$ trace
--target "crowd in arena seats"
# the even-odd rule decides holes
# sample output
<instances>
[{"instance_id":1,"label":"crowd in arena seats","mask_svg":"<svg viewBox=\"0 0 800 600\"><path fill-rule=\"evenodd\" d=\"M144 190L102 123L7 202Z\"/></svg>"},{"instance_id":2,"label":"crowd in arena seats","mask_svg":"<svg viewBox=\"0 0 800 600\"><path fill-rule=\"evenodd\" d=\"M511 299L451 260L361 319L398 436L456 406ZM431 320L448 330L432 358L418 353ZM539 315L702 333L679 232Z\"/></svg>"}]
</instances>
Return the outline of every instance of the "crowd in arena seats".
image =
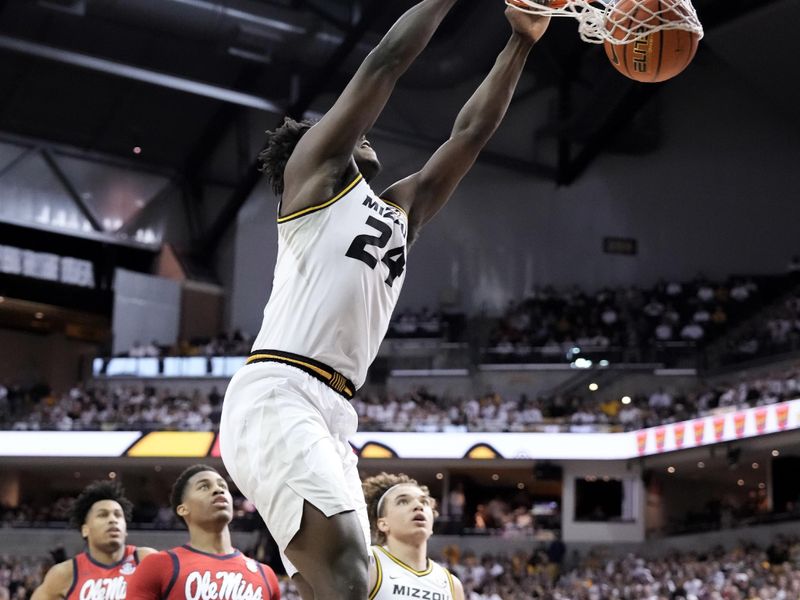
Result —
<instances>
[{"instance_id":1,"label":"crowd in arena seats","mask_svg":"<svg viewBox=\"0 0 800 600\"><path fill-rule=\"evenodd\" d=\"M146 344L135 340L125 355L132 358L176 356L244 356L250 353L254 339L238 329L231 332L222 332L211 338L182 339L175 346L161 345L154 340Z\"/></svg>"},{"instance_id":2,"label":"crowd in arena seats","mask_svg":"<svg viewBox=\"0 0 800 600\"><path fill-rule=\"evenodd\" d=\"M661 281L651 288L627 287L614 288L606 287L592 294L575 286L564 289L547 286L534 288L520 301L510 303L502 317L492 321L487 347L482 350L483 360L490 362L565 362L580 357L604 357L617 362L674 362L678 358L692 354L754 313L778 290L786 290L800 279L797 271L785 277L768 278L765 291L753 277L732 277L725 281L711 281L701 275L689 282ZM788 301L784 310L752 328L730 344L727 360L739 360L784 348L795 349L800 345L800 296ZM463 340L467 317L459 312L444 312L423 307L417 310L406 308L397 311L388 327L387 338L438 338L454 341ZM209 338L181 340L173 347L136 341L126 354L131 357L198 356L243 356L251 352L253 336L238 329Z\"/></svg>"},{"instance_id":3,"label":"crowd in arena seats","mask_svg":"<svg viewBox=\"0 0 800 600\"><path fill-rule=\"evenodd\" d=\"M800 367L775 372L752 379L739 379L713 386L706 385L678 395L658 388L648 395L600 399L592 394L509 398L493 392L466 398L440 397L421 388L401 395L390 393L384 396L366 393L356 396L353 401L361 431L467 431L490 432L565 431L577 432L634 430L689 419L721 410L730 410L771 404L800 397ZM0 386L0 428L16 430L168 430L211 431L218 427L223 396L216 388L206 394L198 390L177 392L149 387L97 382L75 387L61 395L53 394L45 385L25 390Z\"/></svg>"},{"instance_id":4,"label":"crowd in arena seats","mask_svg":"<svg viewBox=\"0 0 800 600\"><path fill-rule=\"evenodd\" d=\"M525 552L478 556L474 552L449 545L438 560L462 581L466 600L793 600L800 597L800 539L779 536L766 548L747 543L727 551L720 547L707 551L670 553L658 558L647 558L631 554L621 558L613 557L601 548L584 557L568 556L566 546L559 541ZM51 560L0 556L0 600L20 600L28 598ZM281 583L283 600L296 600L300 597L290 582L284 578Z\"/></svg>"},{"instance_id":5,"label":"crowd in arena seats","mask_svg":"<svg viewBox=\"0 0 800 600\"><path fill-rule=\"evenodd\" d=\"M723 362L730 363L750 360L756 357L795 351L800 349L800 294L796 293L785 299L779 307L765 315L763 319L755 323L740 335L730 341Z\"/></svg>"},{"instance_id":6,"label":"crowd in arena seats","mask_svg":"<svg viewBox=\"0 0 800 600\"><path fill-rule=\"evenodd\" d=\"M221 412L222 395L214 390L208 394L203 394L196 390L191 393L173 393L168 390L157 390L151 387L91 384L84 386L76 386L60 396L47 391L38 395L28 394L17 400L14 406L4 413L0 425L13 430L169 430L210 431L218 425Z\"/></svg>"},{"instance_id":7,"label":"crowd in arena seats","mask_svg":"<svg viewBox=\"0 0 800 600\"><path fill-rule=\"evenodd\" d=\"M74 501L74 496L65 496L45 503L37 502L22 502L11 508L0 503L0 527L35 528L64 528L68 526L69 512ZM151 498L135 503L130 524L132 529L157 530L185 530L184 526L167 503L157 504ZM231 528L238 531L255 531L264 525L253 504L248 500L236 492L233 499L235 518Z\"/></svg>"},{"instance_id":8,"label":"crowd in arena seats","mask_svg":"<svg viewBox=\"0 0 800 600\"><path fill-rule=\"evenodd\" d=\"M546 512L533 506L531 499L527 494L519 494L515 497L508 493L504 493L477 504L469 522L462 528L448 531L452 533L474 535L493 535L508 538L523 536L532 537L539 539L551 539L561 528L560 513L557 501L541 503L552 505Z\"/></svg>"},{"instance_id":9,"label":"crowd in arena seats","mask_svg":"<svg viewBox=\"0 0 800 600\"><path fill-rule=\"evenodd\" d=\"M708 552L672 553L662 558L648 559L632 555L619 559L605 557L599 552L584 558L575 564L559 564L558 559L545 549L505 556L477 556L472 553L460 554L455 547L446 552L448 567L464 582L465 596L468 600L520 600L525 599L574 600L787 600L800 597L800 542L796 539L778 538L766 549L747 544L728 551L719 548Z\"/></svg>"},{"instance_id":10,"label":"crowd in arena seats","mask_svg":"<svg viewBox=\"0 0 800 600\"><path fill-rule=\"evenodd\" d=\"M41 581L45 570L53 563L43 558L35 559L6 555L0 555L0 600L27 600Z\"/></svg>"},{"instance_id":11,"label":"crowd in arena seats","mask_svg":"<svg viewBox=\"0 0 800 600\"><path fill-rule=\"evenodd\" d=\"M453 489L448 500L449 516L440 515L436 522L436 530L443 533L513 537L521 535L533 536L538 533L545 537L560 529L560 521L558 503L554 501L548 514L536 514L531 495L523 491L493 495L485 488L468 488L465 494L462 487ZM69 511L74 501L74 496L65 496L47 502L25 501L14 507L5 506L0 502L0 527L29 528L63 528L68 526ZM166 503L158 504L148 497L135 503L130 525L131 529L148 530L183 530L184 526ZM257 531L263 524L253 504L237 492L233 494L235 517L231 528L238 531ZM463 500L459 508L451 499L460 493Z\"/></svg>"},{"instance_id":12,"label":"crowd in arena seats","mask_svg":"<svg viewBox=\"0 0 800 600\"><path fill-rule=\"evenodd\" d=\"M690 282L659 282L653 289L627 288L604 288L592 294L575 287L559 290L551 286L533 289L521 302L511 303L491 334L486 359L493 362L562 362L577 356L608 355L615 351L617 360L626 362L661 361L671 345L678 343L694 348L719 335L730 325L752 312L759 304L759 287L753 279L733 278L725 282L711 282L702 276Z\"/></svg>"},{"instance_id":13,"label":"crowd in arena seats","mask_svg":"<svg viewBox=\"0 0 800 600\"><path fill-rule=\"evenodd\" d=\"M24 503L12 508L0 504L0 526L44 526L54 523L66 523L68 519L68 512L74 500L70 497L61 497L52 502L40 505L35 505Z\"/></svg>"},{"instance_id":14,"label":"crowd in arena seats","mask_svg":"<svg viewBox=\"0 0 800 600\"><path fill-rule=\"evenodd\" d=\"M377 396L358 396L353 402L359 417L359 429L363 431L469 431L516 432L550 430L555 427L574 432L605 430L632 430L689 419L719 410L743 408L771 404L800 397L800 370L791 369L748 380L741 380L722 385L707 386L679 395L658 388L650 394L599 401L589 396L562 396L531 398L524 396L513 399L491 393L465 400L440 398L421 389L399 396L390 394L385 398Z\"/></svg>"},{"instance_id":15,"label":"crowd in arena seats","mask_svg":"<svg viewBox=\"0 0 800 600\"><path fill-rule=\"evenodd\" d=\"M444 323L441 313L432 311L425 307L419 310L404 309L397 312L392 318L387 335L389 337L440 337L443 332Z\"/></svg>"}]
</instances>

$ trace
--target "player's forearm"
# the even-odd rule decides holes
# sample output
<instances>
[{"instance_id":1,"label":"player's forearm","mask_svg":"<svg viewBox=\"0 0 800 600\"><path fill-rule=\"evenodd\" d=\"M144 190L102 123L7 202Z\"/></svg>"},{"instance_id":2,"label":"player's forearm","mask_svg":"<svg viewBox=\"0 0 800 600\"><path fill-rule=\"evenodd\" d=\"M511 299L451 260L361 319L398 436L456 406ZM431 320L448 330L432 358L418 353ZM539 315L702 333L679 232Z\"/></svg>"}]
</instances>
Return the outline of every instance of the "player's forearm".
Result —
<instances>
[{"instance_id":1,"label":"player's forearm","mask_svg":"<svg viewBox=\"0 0 800 600\"><path fill-rule=\"evenodd\" d=\"M514 33L497 59L491 71L458 115L451 136L469 135L477 143L485 144L496 130L507 111L533 43Z\"/></svg>"},{"instance_id":2,"label":"player's forearm","mask_svg":"<svg viewBox=\"0 0 800 600\"><path fill-rule=\"evenodd\" d=\"M427 45L443 20L458 0L424 0L404 13L392 27L372 53L372 58L394 71L398 77L408 68Z\"/></svg>"}]
</instances>

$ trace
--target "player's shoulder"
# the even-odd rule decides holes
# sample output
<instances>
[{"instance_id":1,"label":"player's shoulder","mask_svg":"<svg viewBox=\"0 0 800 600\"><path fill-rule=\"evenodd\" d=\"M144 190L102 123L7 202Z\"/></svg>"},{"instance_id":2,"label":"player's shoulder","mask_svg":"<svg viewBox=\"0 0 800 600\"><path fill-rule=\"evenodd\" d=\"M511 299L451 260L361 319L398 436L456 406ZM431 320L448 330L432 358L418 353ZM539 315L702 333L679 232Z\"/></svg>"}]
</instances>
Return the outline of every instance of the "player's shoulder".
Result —
<instances>
[{"instance_id":1,"label":"player's shoulder","mask_svg":"<svg viewBox=\"0 0 800 600\"><path fill-rule=\"evenodd\" d=\"M134 547L134 554L140 563L143 559L152 554L159 553L156 549L149 547Z\"/></svg>"},{"instance_id":2,"label":"player's shoulder","mask_svg":"<svg viewBox=\"0 0 800 600\"><path fill-rule=\"evenodd\" d=\"M139 548L136 552L146 551L142 554L139 554L140 562L139 569L151 569L170 568L173 562L172 551L167 550L159 551L152 548Z\"/></svg>"},{"instance_id":3,"label":"player's shoulder","mask_svg":"<svg viewBox=\"0 0 800 600\"><path fill-rule=\"evenodd\" d=\"M448 575L452 584L452 592L455 600L465 600L465 592L462 583L459 578L454 575L448 570L447 571Z\"/></svg>"},{"instance_id":4,"label":"player's shoulder","mask_svg":"<svg viewBox=\"0 0 800 600\"><path fill-rule=\"evenodd\" d=\"M437 566L445 575L447 579L454 600L464 600L465 596L463 585L459 578L443 564L433 561L433 564Z\"/></svg>"},{"instance_id":5,"label":"player's shoulder","mask_svg":"<svg viewBox=\"0 0 800 600\"><path fill-rule=\"evenodd\" d=\"M75 559L73 558L56 564L51 567L46 574L46 578L52 581L58 582L63 581L69 583L72 581L75 571Z\"/></svg>"},{"instance_id":6,"label":"player's shoulder","mask_svg":"<svg viewBox=\"0 0 800 600\"><path fill-rule=\"evenodd\" d=\"M373 545L369 547L370 553L369 560L371 562L380 562L381 550L382 550L381 546Z\"/></svg>"},{"instance_id":7,"label":"player's shoulder","mask_svg":"<svg viewBox=\"0 0 800 600\"><path fill-rule=\"evenodd\" d=\"M57 564L51 567L47 572L41 584L32 594L31 600L54 600L65 597L68 594L75 583L75 565L74 558Z\"/></svg>"}]
</instances>

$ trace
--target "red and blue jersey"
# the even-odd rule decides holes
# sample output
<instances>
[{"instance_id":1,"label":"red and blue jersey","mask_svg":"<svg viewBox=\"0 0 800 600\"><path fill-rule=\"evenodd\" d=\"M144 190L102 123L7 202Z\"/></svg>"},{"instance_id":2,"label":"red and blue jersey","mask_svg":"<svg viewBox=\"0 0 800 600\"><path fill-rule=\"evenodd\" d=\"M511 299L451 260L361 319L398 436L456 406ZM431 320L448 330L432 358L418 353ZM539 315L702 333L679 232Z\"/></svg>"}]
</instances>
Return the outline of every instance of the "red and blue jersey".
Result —
<instances>
[{"instance_id":1,"label":"red and blue jersey","mask_svg":"<svg viewBox=\"0 0 800 600\"><path fill-rule=\"evenodd\" d=\"M171 550L152 554L143 559L129 585L128 600L280 600L280 592L277 577L269 567L245 556L238 551L225 555L209 554L185 545Z\"/></svg>"},{"instance_id":2,"label":"red and blue jersey","mask_svg":"<svg viewBox=\"0 0 800 600\"><path fill-rule=\"evenodd\" d=\"M126 595L129 577L136 571L139 563L135 546L127 545L122 559L112 564L104 564L95 560L87 551L77 555L72 559L73 567L73 583L66 595L64 600L126 600L131 597Z\"/></svg>"}]
</instances>

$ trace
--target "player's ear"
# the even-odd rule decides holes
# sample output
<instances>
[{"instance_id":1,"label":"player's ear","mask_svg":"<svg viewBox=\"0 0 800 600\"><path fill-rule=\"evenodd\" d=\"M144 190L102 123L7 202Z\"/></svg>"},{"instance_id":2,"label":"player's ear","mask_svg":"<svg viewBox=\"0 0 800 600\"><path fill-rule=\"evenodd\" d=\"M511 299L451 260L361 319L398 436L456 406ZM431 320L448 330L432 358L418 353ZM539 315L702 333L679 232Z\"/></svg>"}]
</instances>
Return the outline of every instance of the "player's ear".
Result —
<instances>
[{"instance_id":1,"label":"player's ear","mask_svg":"<svg viewBox=\"0 0 800 600\"><path fill-rule=\"evenodd\" d=\"M181 517L185 517L189 512L189 511L185 504L181 504L177 506L176 511L177 515Z\"/></svg>"},{"instance_id":2,"label":"player's ear","mask_svg":"<svg viewBox=\"0 0 800 600\"><path fill-rule=\"evenodd\" d=\"M388 521L384 518L382 517L377 520L376 524L379 531L383 533L387 533L389 529Z\"/></svg>"},{"instance_id":3,"label":"player's ear","mask_svg":"<svg viewBox=\"0 0 800 600\"><path fill-rule=\"evenodd\" d=\"M85 522L81 527L81 535L84 539L88 538L89 528L89 527Z\"/></svg>"}]
</instances>

